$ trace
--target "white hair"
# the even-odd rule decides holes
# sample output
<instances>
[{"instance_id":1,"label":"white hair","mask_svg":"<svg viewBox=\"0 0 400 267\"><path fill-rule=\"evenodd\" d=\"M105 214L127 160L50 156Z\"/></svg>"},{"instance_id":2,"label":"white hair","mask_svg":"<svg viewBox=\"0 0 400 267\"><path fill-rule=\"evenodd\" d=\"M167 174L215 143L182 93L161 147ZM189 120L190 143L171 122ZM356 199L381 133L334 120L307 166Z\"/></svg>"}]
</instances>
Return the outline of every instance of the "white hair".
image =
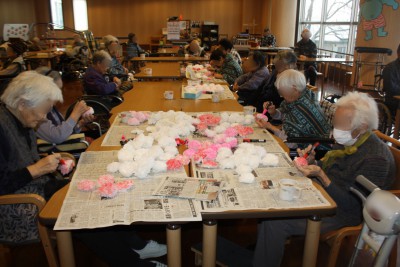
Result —
<instances>
[{"instance_id":1,"label":"white hair","mask_svg":"<svg viewBox=\"0 0 400 267\"><path fill-rule=\"evenodd\" d=\"M378 109L376 101L369 95L365 93L355 92L350 92L343 97L339 99L336 105L341 108L352 109L354 112L352 120L352 128L356 129L363 124L367 125L369 130L376 129L378 128L378 124L379 120L378 115Z\"/></svg>"},{"instance_id":2,"label":"white hair","mask_svg":"<svg viewBox=\"0 0 400 267\"><path fill-rule=\"evenodd\" d=\"M304 37L308 38L311 38L312 34L308 28L306 28L302 31L301 35L304 39Z\"/></svg>"},{"instance_id":3,"label":"white hair","mask_svg":"<svg viewBox=\"0 0 400 267\"><path fill-rule=\"evenodd\" d=\"M280 89L281 88L294 88L298 91L301 92L305 90L306 86L306 79L303 73L299 71L291 69L288 69L279 74L275 83L276 88Z\"/></svg>"},{"instance_id":4,"label":"white hair","mask_svg":"<svg viewBox=\"0 0 400 267\"><path fill-rule=\"evenodd\" d=\"M11 82L6 89L1 97L1 101L11 108L16 109L21 100L24 100L28 107L36 107L49 100L52 101L58 101L62 102L63 100L62 92L58 86L53 82L53 79L40 74L35 71L25 71L20 74L15 78Z\"/></svg>"},{"instance_id":5,"label":"white hair","mask_svg":"<svg viewBox=\"0 0 400 267\"><path fill-rule=\"evenodd\" d=\"M103 41L105 45L105 47L107 47L113 42L117 42L117 43L119 42L117 38L115 36L111 35L107 35L103 37Z\"/></svg>"},{"instance_id":6,"label":"white hair","mask_svg":"<svg viewBox=\"0 0 400 267\"><path fill-rule=\"evenodd\" d=\"M109 53L104 50L98 50L100 51L96 51L93 55L92 62L94 64L103 62L105 60L110 61L111 63L112 59Z\"/></svg>"}]
</instances>

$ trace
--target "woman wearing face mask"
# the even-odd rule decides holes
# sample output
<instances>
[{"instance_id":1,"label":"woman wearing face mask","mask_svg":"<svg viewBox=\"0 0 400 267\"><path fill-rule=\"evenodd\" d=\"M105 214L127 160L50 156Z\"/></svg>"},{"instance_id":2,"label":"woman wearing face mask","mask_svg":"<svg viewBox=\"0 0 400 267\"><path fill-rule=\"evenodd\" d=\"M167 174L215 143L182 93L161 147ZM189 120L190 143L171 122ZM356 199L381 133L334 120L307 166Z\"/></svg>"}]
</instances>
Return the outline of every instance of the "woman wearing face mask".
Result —
<instances>
[{"instance_id":1,"label":"woman wearing face mask","mask_svg":"<svg viewBox=\"0 0 400 267\"><path fill-rule=\"evenodd\" d=\"M326 232L348 226L352 226L360 224L362 220L362 205L358 197L349 191L350 187L359 187L354 179L359 175L363 175L379 187L383 189L389 189L394 179L396 165L392 155L387 145L372 133L372 129L376 129L378 125L378 112L376 102L367 94L355 92L342 97L337 103L334 121L334 136L338 144L320 161L315 161L315 153L311 152L307 159L310 165L297 168L306 176L315 179L320 182L330 196L337 204L336 216L322 218L321 233ZM285 220L265 221L260 223L254 261L254 266L264 266L267 262L270 267L279 266L283 255L285 240L292 235L304 235L306 227L306 219L289 219ZM311 146L304 150L298 150L299 157L310 152Z\"/></svg>"},{"instance_id":2,"label":"woman wearing face mask","mask_svg":"<svg viewBox=\"0 0 400 267\"><path fill-rule=\"evenodd\" d=\"M275 108L274 104L266 102L264 107L272 117L274 120L282 120L282 129L281 129L262 119L256 119L256 123L261 127L269 130L284 141L289 137L305 137L328 138L330 133L330 127L320 107L315 101L314 93L306 88L306 82L304 74L295 70L290 69L282 72L277 79L275 85L279 93L284 99L279 108ZM286 144L292 148L296 148L298 144Z\"/></svg>"}]
</instances>

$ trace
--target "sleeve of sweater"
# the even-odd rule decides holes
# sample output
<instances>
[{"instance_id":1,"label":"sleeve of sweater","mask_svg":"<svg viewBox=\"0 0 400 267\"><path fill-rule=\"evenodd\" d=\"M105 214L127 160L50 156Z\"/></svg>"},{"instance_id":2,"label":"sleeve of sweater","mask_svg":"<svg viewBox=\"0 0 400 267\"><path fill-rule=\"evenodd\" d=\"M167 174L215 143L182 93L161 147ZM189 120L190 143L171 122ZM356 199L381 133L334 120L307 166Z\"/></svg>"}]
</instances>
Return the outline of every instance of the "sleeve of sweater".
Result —
<instances>
[{"instance_id":1,"label":"sleeve of sweater","mask_svg":"<svg viewBox=\"0 0 400 267\"><path fill-rule=\"evenodd\" d=\"M30 173L27 168L23 168L15 170L10 170L9 166L10 160L18 160L16 159L8 159L9 155L8 151L12 149L7 142L0 142L0 195L9 194L13 193L24 186L32 180L32 177ZM0 127L0 139L4 141L6 137L3 131Z\"/></svg>"},{"instance_id":2,"label":"sleeve of sweater","mask_svg":"<svg viewBox=\"0 0 400 267\"><path fill-rule=\"evenodd\" d=\"M399 80L398 80L400 75L398 74L400 70L396 70L393 65L384 68L383 73L383 86L386 92L388 92L393 95L399 95L400 93L400 85Z\"/></svg>"},{"instance_id":3,"label":"sleeve of sweater","mask_svg":"<svg viewBox=\"0 0 400 267\"><path fill-rule=\"evenodd\" d=\"M268 76L267 72L262 70L257 70L252 76L250 72L249 79L248 79L240 84L238 82L239 86L239 90L247 90L252 91L256 90L260 87L264 80L268 78ZM241 77L244 76L243 74Z\"/></svg>"},{"instance_id":4,"label":"sleeve of sweater","mask_svg":"<svg viewBox=\"0 0 400 267\"><path fill-rule=\"evenodd\" d=\"M390 168L390 164L388 160L383 157L368 157L368 155L356 169L348 172L350 176L346 178L351 181L355 181L356 176L363 175L379 187L383 187L386 181L382 177L388 177ZM349 191L349 187L345 187L338 185L335 181L334 177L329 177L331 180L331 184L327 187L325 189L341 209L350 211L359 206L359 200L354 194ZM349 166L349 168L353 168L355 166Z\"/></svg>"},{"instance_id":5,"label":"sleeve of sweater","mask_svg":"<svg viewBox=\"0 0 400 267\"><path fill-rule=\"evenodd\" d=\"M64 121L59 125L58 126L53 124L52 121L48 120L40 124L40 125L36 131L36 135L40 138L48 142L58 144L63 142L74 132L74 128L77 123L71 118L68 118L68 119Z\"/></svg>"}]
</instances>

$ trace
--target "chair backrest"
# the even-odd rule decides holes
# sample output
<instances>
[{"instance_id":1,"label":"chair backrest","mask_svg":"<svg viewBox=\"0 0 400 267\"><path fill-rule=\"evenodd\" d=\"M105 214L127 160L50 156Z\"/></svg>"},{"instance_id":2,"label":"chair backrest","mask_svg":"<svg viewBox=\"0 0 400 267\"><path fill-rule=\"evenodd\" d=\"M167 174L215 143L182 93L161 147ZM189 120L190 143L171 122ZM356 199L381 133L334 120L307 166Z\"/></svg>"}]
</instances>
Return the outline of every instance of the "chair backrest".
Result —
<instances>
[{"instance_id":1,"label":"chair backrest","mask_svg":"<svg viewBox=\"0 0 400 267\"><path fill-rule=\"evenodd\" d=\"M326 100L321 100L320 102L320 106L327 120L329 125L333 128L333 119L336 109L336 105Z\"/></svg>"},{"instance_id":2,"label":"chair backrest","mask_svg":"<svg viewBox=\"0 0 400 267\"><path fill-rule=\"evenodd\" d=\"M379 131L375 131L375 133L379 138L385 142L390 143L392 144L390 145L388 144L390 150L394 158L396 168L395 179L394 184L393 184L391 189L400 189L400 150L396 147L400 147L400 141L399 141L384 134Z\"/></svg>"}]
</instances>

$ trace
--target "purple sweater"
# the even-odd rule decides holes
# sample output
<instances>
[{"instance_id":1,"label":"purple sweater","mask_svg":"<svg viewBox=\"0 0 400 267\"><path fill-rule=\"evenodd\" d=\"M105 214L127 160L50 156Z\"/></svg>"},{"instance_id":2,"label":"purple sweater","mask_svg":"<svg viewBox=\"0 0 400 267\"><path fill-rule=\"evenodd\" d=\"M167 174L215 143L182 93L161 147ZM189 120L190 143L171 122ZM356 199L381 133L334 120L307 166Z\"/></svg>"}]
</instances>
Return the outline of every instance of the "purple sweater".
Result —
<instances>
[{"instance_id":1,"label":"purple sweater","mask_svg":"<svg viewBox=\"0 0 400 267\"><path fill-rule=\"evenodd\" d=\"M89 67L86 72L84 78L84 87L88 95L107 95L112 94L116 92L117 86L114 82L110 82L106 81L106 80L102 74L97 71L92 67Z\"/></svg>"}]
</instances>

